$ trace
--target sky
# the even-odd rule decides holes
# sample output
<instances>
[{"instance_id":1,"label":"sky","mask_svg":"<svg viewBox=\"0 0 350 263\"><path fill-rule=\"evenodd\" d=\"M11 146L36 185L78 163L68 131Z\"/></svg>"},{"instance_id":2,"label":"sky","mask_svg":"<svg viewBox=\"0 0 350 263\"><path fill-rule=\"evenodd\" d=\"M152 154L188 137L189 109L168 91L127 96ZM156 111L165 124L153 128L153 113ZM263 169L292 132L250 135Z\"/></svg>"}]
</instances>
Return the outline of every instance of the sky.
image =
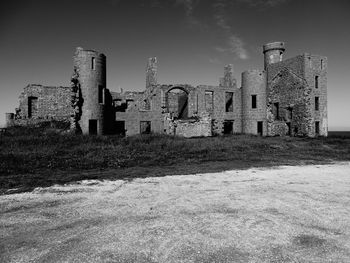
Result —
<instances>
[{"instance_id":1,"label":"sky","mask_svg":"<svg viewBox=\"0 0 350 263\"><path fill-rule=\"evenodd\" d=\"M166 84L218 85L219 79L223 74L225 65L233 64L238 84L241 80L241 72L250 69L263 69L262 45L269 42L282 41L286 44L285 59L304 53L328 56L328 102L329 130L350 130L350 1L346 0L195 0L0 0L0 127L5 121L5 112L14 112L18 104L18 96L25 86L30 83L54 86L68 86L73 67L72 57L77 46L99 51L107 55L107 87L113 91L125 90L142 91L145 87L145 67L149 57L158 57L158 82Z\"/></svg>"}]
</instances>

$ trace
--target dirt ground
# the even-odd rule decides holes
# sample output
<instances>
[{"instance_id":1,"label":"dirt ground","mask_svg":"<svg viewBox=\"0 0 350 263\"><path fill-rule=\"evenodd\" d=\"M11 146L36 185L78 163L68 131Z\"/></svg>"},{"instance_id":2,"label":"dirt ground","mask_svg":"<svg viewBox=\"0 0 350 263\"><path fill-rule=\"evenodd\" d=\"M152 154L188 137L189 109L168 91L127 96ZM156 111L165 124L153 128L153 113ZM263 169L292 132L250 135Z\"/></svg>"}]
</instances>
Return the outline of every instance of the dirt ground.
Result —
<instances>
[{"instance_id":1,"label":"dirt ground","mask_svg":"<svg viewBox=\"0 0 350 263\"><path fill-rule=\"evenodd\" d=\"M75 184L45 188L36 188L34 192L0 196L0 262L350 262L350 162L327 165L320 165L296 167L284 167L228 171L219 173L171 176L123 181L84 181Z\"/></svg>"}]
</instances>

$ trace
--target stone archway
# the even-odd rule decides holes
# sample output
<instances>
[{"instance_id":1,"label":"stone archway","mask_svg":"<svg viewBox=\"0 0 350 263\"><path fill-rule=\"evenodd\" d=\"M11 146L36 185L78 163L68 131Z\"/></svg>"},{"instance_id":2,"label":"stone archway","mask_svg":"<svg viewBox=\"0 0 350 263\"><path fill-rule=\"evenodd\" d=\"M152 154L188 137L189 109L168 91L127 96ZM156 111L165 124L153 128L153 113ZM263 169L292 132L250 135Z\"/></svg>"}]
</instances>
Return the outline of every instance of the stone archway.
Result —
<instances>
[{"instance_id":1,"label":"stone archway","mask_svg":"<svg viewBox=\"0 0 350 263\"><path fill-rule=\"evenodd\" d=\"M189 91L186 89L180 86L174 86L167 90L165 94L166 108L168 113L170 113L173 118L176 119L188 119L189 115L188 104L188 99Z\"/></svg>"}]
</instances>

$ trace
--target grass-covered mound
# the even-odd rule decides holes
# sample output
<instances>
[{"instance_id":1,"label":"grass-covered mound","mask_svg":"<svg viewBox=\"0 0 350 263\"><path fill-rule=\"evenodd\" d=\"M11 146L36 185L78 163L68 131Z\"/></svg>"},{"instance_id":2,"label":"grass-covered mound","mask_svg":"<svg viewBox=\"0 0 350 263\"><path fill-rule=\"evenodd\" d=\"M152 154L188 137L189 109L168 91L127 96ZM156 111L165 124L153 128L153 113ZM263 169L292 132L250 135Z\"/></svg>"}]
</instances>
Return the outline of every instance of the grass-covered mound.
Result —
<instances>
[{"instance_id":1,"label":"grass-covered mound","mask_svg":"<svg viewBox=\"0 0 350 263\"><path fill-rule=\"evenodd\" d=\"M0 193L10 188L27 188L50 185L56 183L65 183L78 180L92 178L128 178L219 171L231 169L261 166L286 165L297 165L350 160L350 138L343 135L320 138L263 137L244 135L237 135L221 137L201 138L188 139L162 135L147 135L124 138L116 136L79 136L63 132L58 125L42 125L38 127L24 128L15 127L8 130L0 139Z\"/></svg>"}]
</instances>

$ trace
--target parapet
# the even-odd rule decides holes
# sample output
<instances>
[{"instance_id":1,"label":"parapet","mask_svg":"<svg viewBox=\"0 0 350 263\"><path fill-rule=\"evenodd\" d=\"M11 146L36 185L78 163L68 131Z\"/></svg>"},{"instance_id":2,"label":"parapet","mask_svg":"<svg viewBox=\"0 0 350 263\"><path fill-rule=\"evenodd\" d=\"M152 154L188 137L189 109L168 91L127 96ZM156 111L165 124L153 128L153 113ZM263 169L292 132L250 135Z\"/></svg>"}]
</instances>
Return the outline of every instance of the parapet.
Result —
<instances>
[{"instance_id":1,"label":"parapet","mask_svg":"<svg viewBox=\"0 0 350 263\"><path fill-rule=\"evenodd\" d=\"M283 42L270 42L272 43L268 43L264 45L263 46L263 53L264 53L271 50L278 50L285 51L285 43Z\"/></svg>"},{"instance_id":2,"label":"parapet","mask_svg":"<svg viewBox=\"0 0 350 263\"><path fill-rule=\"evenodd\" d=\"M102 59L106 59L106 56L104 54L94 50L83 49L82 47L77 47L75 53L75 57L92 57L90 56L96 57L100 57Z\"/></svg>"}]
</instances>

